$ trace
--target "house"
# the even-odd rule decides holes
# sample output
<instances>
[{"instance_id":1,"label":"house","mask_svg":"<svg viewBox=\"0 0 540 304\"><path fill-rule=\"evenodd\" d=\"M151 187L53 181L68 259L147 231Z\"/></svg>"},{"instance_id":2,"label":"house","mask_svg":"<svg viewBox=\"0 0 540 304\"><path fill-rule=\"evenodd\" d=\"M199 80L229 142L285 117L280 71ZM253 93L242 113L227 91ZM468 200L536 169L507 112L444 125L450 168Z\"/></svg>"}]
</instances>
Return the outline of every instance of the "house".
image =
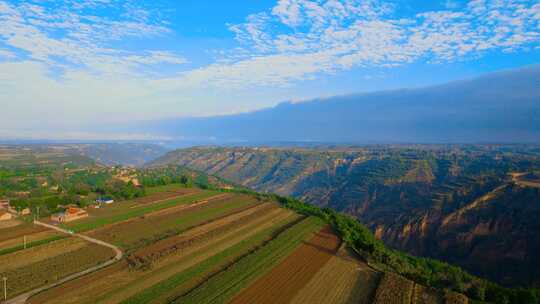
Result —
<instances>
[{"instance_id":1,"label":"house","mask_svg":"<svg viewBox=\"0 0 540 304\"><path fill-rule=\"evenodd\" d=\"M25 215L29 215L31 214L31 210L29 208L25 208L21 210L18 213L18 214L23 216Z\"/></svg>"},{"instance_id":2,"label":"house","mask_svg":"<svg viewBox=\"0 0 540 304\"><path fill-rule=\"evenodd\" d=\"M114 203L114 200L112 198L106 197L102 197L104 198L99 198L95 201L98 203L110 204Z\"/></svg>"},{"instance_id":3,"label":"house","mask_svg":"<svg viewBox=\"0 0 540 304\"><path fill-rule=\"evenodd\" d=\"M51 220L57 222L69 222L77 220L88 217L88 213L84 209L72 207L68 207L64 212L56 213L51 216Z\"/></svg>"},{"instance_id":4,"label":"house","mask_svg":"<svg viewBox=\"0 0 540 304\"><path fill-rule=\"evenodd\" d=\"M19 212L14 208L10 205L10 200L8 199L1 199L0 202L0 210L5 211L12 214L13 215L19 215L17 214L25 215L30 213L30 209L27 208L22 211L27 212L29 212L24 214L21 212Z\"/></svg>"},{"instance_id":5,"label":"house","mask_svg":"<svg viewBox=\"0 0 540 304\"><path fill-rule=\"evenodd\" d=\"M13 215L5 211L0 211L0 221L4 221L11 220L13 217Z\"/></svg>"},{"instance_id":6,"label":"house","mask_svg":"<svg viewBox=\"0 0 540 304\"><path fill-rule=\"evenodd\" d=\"M10 200L8 199L0 199L0 210L7 210L9 208L10 204Z\"/></svg>"}]
</instances>

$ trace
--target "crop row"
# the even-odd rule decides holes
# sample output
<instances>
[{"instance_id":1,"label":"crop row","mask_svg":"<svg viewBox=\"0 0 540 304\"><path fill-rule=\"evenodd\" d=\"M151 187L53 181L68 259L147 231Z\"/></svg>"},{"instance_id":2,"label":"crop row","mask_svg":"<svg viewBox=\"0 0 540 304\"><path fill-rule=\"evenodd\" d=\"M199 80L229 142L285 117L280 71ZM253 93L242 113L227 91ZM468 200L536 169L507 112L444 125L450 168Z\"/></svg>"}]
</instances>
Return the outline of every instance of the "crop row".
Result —
<instances>
[{"instance_id":1,"label":"crop row","mask_svg":"<svg viewBox=\"0 0 540 304\"><path fill-rule=\"evenodd\" d=\"M339 238L334 234L328 225L324 229L319 231L306 240L276 266L237 295L233 299L229 304L242 304L259 303L263 304L280 303L290 303L302 288L308 284L311 280L335 255L339 246L340 242ZM338 288L336 281L332 281L324 286L332 286L332 290Z\"/></svg>"},{"instance_id":2,"label":"crop row","mask_svg":"<svg viewBox=\"0 0 540 304\"><path fill-rule=\"evenodd\" d=\"M196 243L184 249L155 262L149 271L141 271L130 269L126 262L122 268L117 270L114 276L114 284L106 284L107 280L95 279L90 283L79 283L85 287L78 291L72 292L70 297L79 298L81 303L118 303L133 296L182 272L242 241L266 229L274 226L285 220L291 221L299 217L288 210L277 208L260 217L233 230L201 243ZM194 278L186 285L178 286L161 296L165 299L183 294L198 283L200 278ZM220 224L213 222L184 232L184 236L193 236L196 230L206 229ZM61 301L53 301L49 303L61 303ZM151 303L163 303L167 301L156 302ZM112 275L106 275L108 279Z\"/></svg>"},{"instance_id":3,"label":"crop row","mask_svg":"<svg viewBox=\"0 0 540 304\"><path fill-rule=\"evenodd\" d=\"M253 199L247 200L234 197L226 200L221 200L201 205L185 210L138 219L133 221L125 222L93 232L93 236L102 240L113 243L125 249L128 253L138 249L142 248L169 237L175 236L192 228L203 224L213 220L218 217L225 216L251 206L256 203Z\"/></svg>"},{"instance_id":4,"label":"crop row","mask_svg":"<svg viewBox=\"0 0 540 304\"><path fill-rule=\"evenodd\" d=\"M413 282L393 273L388 272L384 274L384 275L377 289L374 304L410 304L412 299L414 283Z\"/></svg>"},{"instance_id":5,"label":"crop row","mask_svg":"<svg viewBox=\"0 0 540 304\"><path fill-rule=\"evenodd\" d=\"M58 235L44 239L39 240L30 242L26 244L26 246L23 244L16 246L8 248L2 249L0 251L0 256L7 254L13 253L22 250L27 249L46 244L62 239L66 238L66 236L62 235Z\"/></svg>"},{"instance_id":6,"label":"crop row","mask_svg":"<svg viewBox=\"0 0 540 304\"><path fill-rule=\"evenodd\" d=\"M97 217L90 220L81 221L80 223L69 224L65 226L77 232L83 232L95 229L107 225L128 220L132 218L139 217L149 213L173 207L180 204L187 204L216 195L218 193L214 191L205 191L203 192L165 201L147 206L142 206L138 208L126 208L124 212L109 216Z\"/></svg>"},{"instance_id":7,"label":"crop row","mask_svg":"<svg viewBox=\"0 0 540 304\"><path fill-rule=\"evenodd\" d=\"M176 299L173 303L224 303L232 297L252 281L261 276L271 269L298 246L304 240L312 233L321 228L323 224L320 219L309 217L288 229L262 247L252 252L216 274L181 298Z\"/></svg>"},{"instance_id":8,"label":"crop row","mask_svg":"<svg viewBox=\"0 0 540 304\"><path fill-rule=\"evenodd\" d=\"M16 238L23 237L24 235L28 235L47 230L42 227L38 227L33 225L29 223L24 223L22 224L14 227L2 229L2 233L0 235L0 242Z\"/></svg>"},{"instance_id":9,"label":"crop row","mask_svg":"<svg viewBox=\"0 0 540 304\"><path fill-rule=\"evenodd\" d=\"M54 282L70 274L78 272L86 269L112 257L114 254L111 249L101 246L91 244L74 251L61 254L43 260L35 263L12 269L7 270L0 275L8 278L8 282L7 287L8 297L11 297L34 288Z\"/></svg>"},{"instance_id":10,"label":"crop row","mask_svg":"<svg viewBox=\"0 0 540 304\"><path fill-rule=\"evenodd\" d=\"M188 236L181 234L176 237L168 238L153 244L138 251L128 257L128 263L132 266L147 268L154 262L159 259L174 252L183 250L185 248L192 246L196 243L203 243L216 237L248 223L269 211L272 205L258 205L252 206L248 205L246 209L243 208L230 214L213 219L210 223L224 222L220 225L215 225L211 228L203 228L207 225L199 225L196 229L200 227L204 230L193 236ZM236 214L238 214L237 219L228 219Z\"/></svg>"},{"instance_id":11,"label":"crop row","mask_svg":"<svg viewBox=\"0 0 540 304\"><path fill-rule=\"evenodd\" d=\"M232 235L232 239L240 237L239 241L212 255L200 262L172 276L124 301L123 304L146 303L168 303L172 301L203 282L214 273L218 272L248 253L263 245L297 222L297 217L288 217L251 235L249 230L258 229L249 225L242 229ZM217 243L213 247L220 247L219 243L228 244L229 240L226 239ZM195 258L201 252L195 252L189 259Z\"/></svg>"}]
</instances>

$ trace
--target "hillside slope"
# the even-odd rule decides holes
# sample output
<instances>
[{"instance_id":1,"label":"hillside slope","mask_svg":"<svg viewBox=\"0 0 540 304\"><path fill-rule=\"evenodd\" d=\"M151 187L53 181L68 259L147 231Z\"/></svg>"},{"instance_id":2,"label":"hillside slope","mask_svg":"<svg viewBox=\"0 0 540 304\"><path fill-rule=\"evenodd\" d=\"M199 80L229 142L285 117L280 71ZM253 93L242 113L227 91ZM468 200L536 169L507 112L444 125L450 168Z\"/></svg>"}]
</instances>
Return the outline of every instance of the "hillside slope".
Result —
<instances>
[{"instance_id":1,"label":"hillside slope","mask_svg":"<svg viewBox=\"0 0 540 304\"><path fill-rule=\"evenodd\" d=\"M389 245L413 254L438 258L460 265L477 274L483 275L506 285L537 286L540 282L540 259L535 253L540 247L540 241L533 236L540 232L540 226L533 220L540 217L540 189L516 183L508 174L514 172L539 170L538 148L514 146L505 147L489 146L375 146L363 148L305 149L231 148L195 148L175 151L153 162L152 167L172 164L186 166L214 174L256 190L294 196L319 206L328 207L356 216Z\"/></svg>"}]
</instances>

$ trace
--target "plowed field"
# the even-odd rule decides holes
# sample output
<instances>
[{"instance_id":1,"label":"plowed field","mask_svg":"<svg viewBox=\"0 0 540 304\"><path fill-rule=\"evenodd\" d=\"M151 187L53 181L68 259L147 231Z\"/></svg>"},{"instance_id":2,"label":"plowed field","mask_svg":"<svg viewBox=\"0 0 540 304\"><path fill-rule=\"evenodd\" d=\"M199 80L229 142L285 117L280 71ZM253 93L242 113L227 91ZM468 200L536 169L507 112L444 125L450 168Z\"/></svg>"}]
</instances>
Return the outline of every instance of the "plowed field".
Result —
<instances>
[{"instance_id":1,"label":"plowed field","mask_svg":"<svg viewBox=\"0 0 540 304\"><path fill-rule=\"evenodd\" d=\"M43 293L31 299L30 303L117 303L146 289L152 290L151 299L166 299L174 296L197 281L199 277L191 275L170 285L171 279L191 267L197 267L205 260L264 230L275 226L294 215L292 212L280 208L274 204L267 203L254 205L241 211L232 213L223 217L216 217L207 223L188 230L181 234L149 245L135 252L141 256L156 255L160 258L153 263L151 269L145 270L130 269L126 262L120 263L91 275L92 279L85 277L73 281ZM204 274L214 268L210 267L199 270L200 278L204 278ZM149 303L148 298L143 294L141 303ZM197 219L200 211L189 214ZM253 245L246 244L246 251ZM162 303L167 301L161 300L154 303Z\"/></svg>"},{"instance_id":2,"label":"plowed field","mask_svg":"<svg viewBox=\"0 0 540 304\"><path fill-rule=\"evenodd\" d=\"M294 298L291 303L298 304L310 303L311 304L336 304L340 303L361 304L371 304L374 298L376 289L381 275L376 271L357 259L343 246L335 257L334 255L327 264L313 277L311 281L302 288Z\"/></svg>"},{"instance_id":3,"label":"plowed field","mask_svg":"<svg viewBox=\"0 0 540 304\"><path fill-rule=\"evenodd\" d=\"M302 289L311 279L335 254L340 244L339 238L333 233L329 227L326 228L317 233L308 241L303 244L276 267L267 274L243 291L230 302L234 304L249 303L286 303L291 301L300 289Z\"/></svg>"}]
</instances>

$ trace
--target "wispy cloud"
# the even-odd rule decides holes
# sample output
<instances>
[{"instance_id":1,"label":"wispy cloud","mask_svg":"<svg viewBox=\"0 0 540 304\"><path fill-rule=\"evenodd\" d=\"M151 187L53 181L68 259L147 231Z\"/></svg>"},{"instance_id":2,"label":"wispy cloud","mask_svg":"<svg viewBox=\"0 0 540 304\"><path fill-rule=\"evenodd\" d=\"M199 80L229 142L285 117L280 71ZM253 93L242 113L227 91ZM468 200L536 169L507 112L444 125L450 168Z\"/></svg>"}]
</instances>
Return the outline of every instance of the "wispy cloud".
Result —
<instances>
[{"instance_id":1,"label":"wispy cloud","mask_svg":"<svg viewBox=\"0 0 540 304\"><path fill-rule=\"evenodd\" d=\"M294 81L310 79L322 73L329 74L358 67L391 66L401 65L421 60L432 62L448 62L476 58L491 50L513 52L537 46L540 40L540 5L534 1L508 0L473 0L461 9L453 3L447 3L447 10L425 12L406 17L398 16L395 7L378 0L321 0L317 1L299 0L280 0L271 10L247 16L245 23L230 26L242 48L229 55L235 59L201 68L187 73L181 78L183 83L232 87L287 85Z\"/></svg>"},{"instance_id":2,"label":"wispy cloud","mask_svg":"<svg viewBox=\"0 0 540 304\"><path fill-rule=\"evenodd\" d=\"M0 128L31 125L38 129L51 124L73 124L92 121L108 122L179 115L198 115L254 109L265 99L266 105L280 101L287 92L289 98L294 98L296 93L287 88L300 82L319 78L353 69L400 66L416 62L440 63L471 60L493 51L512 53L538 49L540 45L540 4L533 0L473 0L466 3L447 1L441 10L404 15L398 5L379 0L278 0L274 6L246 17L243 23L225 25L235 37L235 45L228 49L209 50L217 57L203 60L208 63L195 65L202 60L190 60L176 50L181 48L160 43L161 49L155 49L151 43L139 43L133 48L122 42L133 40L145 42L174 36L174 28L159 11L140 6L144 2L128 0L64 0L0 1L0 99L2 110L12 114L0 121ZM238 106L238 99L255 100L252 106ZM261 94L269 90L282 90L282 95Z\"/></svg>"},{"instance_id":3,"label":"wispy cloud","mask_svg":"<svg viewBox=\"0 0 540 304\"><path fill-rule=\"evenodd\" d=\"M184 58L176 54L164 51L150 51L142 53L128 50L108 47L111 42L133 37L149 37L167 34L170 30L159 22L151 22L143 10L129 6L130 14L119 13L110 17L99 16L97 10L113 10L116 4L105 0L81 1L67 1L45 1L38 4L24 3L16 5L0 1L0 43L19 51L19 60L29 59L45 63L52 67L63 70L83 67L87 70L100 73L108 73L112 71L135 72L144 65L163 63L179 64L187 62Z\"/></svg>"}]
</instances>

